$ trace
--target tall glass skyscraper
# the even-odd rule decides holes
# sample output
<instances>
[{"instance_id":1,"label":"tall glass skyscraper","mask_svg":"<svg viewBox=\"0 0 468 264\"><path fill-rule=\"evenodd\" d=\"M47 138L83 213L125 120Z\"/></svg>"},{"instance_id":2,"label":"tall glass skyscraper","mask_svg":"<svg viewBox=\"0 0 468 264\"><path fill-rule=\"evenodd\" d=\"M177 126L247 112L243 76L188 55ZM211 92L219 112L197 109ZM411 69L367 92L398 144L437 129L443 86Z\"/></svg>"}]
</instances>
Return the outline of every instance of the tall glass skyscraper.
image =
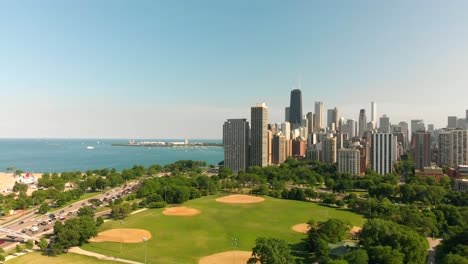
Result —
<instances>
[{"instance_id":1,"label":"tall glass skyscraper","mask_svg":"<svg viewBox=\"0 0 468 264\"><path fill-rule=\"evenodd\" d=\"M298 127L301 125L302 117L302 94L300 89L295 89L291 91L290 103L289 112L289 121L294 128Z\"/></svg>"}]
</instances>

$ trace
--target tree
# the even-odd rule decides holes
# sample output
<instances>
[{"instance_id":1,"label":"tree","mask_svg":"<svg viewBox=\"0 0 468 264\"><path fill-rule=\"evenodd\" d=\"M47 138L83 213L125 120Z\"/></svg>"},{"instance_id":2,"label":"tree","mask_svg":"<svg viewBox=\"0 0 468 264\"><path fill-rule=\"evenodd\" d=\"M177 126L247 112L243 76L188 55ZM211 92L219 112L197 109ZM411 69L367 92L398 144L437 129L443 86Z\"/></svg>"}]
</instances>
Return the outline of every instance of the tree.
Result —
<instances>
[{"instance_id":1,"label":"tree","mask_svg":"<svg viewBox=\"0 0 468 264\"><path fill-rule=\"evenodd\" d=\"M81 217L82 216L88 216L92 218L94 217L94 212L92 208L88 206L84 206L80 208L77 213L77 216Z\"/></svg>"},{"instance_id":2,"label":"tree","mask_svg":"<svg viewBox=\"0 0 468 264\"><path fill-rule=\"evenodd\" d=\"M366 251L361 249L362 250L356 250L344 255L344 258L347 262L355 264L367 264L369 260L369 259L368 255Z\"/></svg>"},{"instance_id":3,"label":"tree","mask_svg":"<svg viewBox=\"0 0 468 264\"><path fill-rule=\"evenodd\" d=\"M369 260L369 264L393 264L414 263L412 262L404 262L404 254L397 250L389 246L375 246L377 247L372 247L368 249Z\"/></svg>"},{"instance_id":4,"label":"tree","mask_svg":"<svg viewBox=\"0 0 468 264\"><path fill-rule=\"evenodd\" d=\"M29 240L25 243L25 247L30 250L31 249L33 248L34 244L33 240Z\"/></svg>"},{"instance_id":5,"label":"tree","mask_svg":"<svg viewBox=\"0 0 468 264\"><path fill-rule=\"evenodd\" d=\"M370 261L372 258L370 248L375 247L390 247L390 251L385 248L377 248L375 254L382 254L386 253L395 255L395 260L398 255L396 253L400 252L404 257L404 262L407 263L422 264L426 262L428 244L427 240L412 229L408 227L400 225L390 221L379 219L370 219L365 223L360 236L361 243L368 251Z\"/></svg>"},{"instance_id":6,"label":"tree","mask_svg":"<svg viewBox=\"0 0 468 264\"><path fill-rule=\"evenodd\" d=\"M99 226L103 224L104 222L104 220L102 216L98 216L100 217L97 217L96 222L96 226Z\"/></svg>"},{"instance_id":7,"label":"tree","mask_svg":"<svg viewBox=\"0 0 468 264\"><path fill-rule=\"evenodd\" d=\"M48 245L48 241L44 238L41 238L38 245L41 250L41 251L45 251L45 249L46 249Z\"/></svg>"},{"instance_id":8,"label":"tree","mask_svg":"<svg viewBox=\"0 0 468 264\"><path fill-rule=\"evenodd\" d=\"M19 253L23 251L23 249L18 243L15 248L15 250L18 254Z\"/></svg>"},{"instance_id":9,"label":"tree","mask_svg":"<svg viewBox=\"0 0 468 264\"><path fill-rule=\"evenodd\" d=\"M28 185L17 182L16 182L13 188L13 192L27 192L28 189Z\"/></svg>"},{"instance_id":10,"label":"tree","mask_svg":"<svg viewBox=\"0 0 468 264\"><path fill-rule=\"evenodd\" d=\"M128 215L131 211L131 205L127 203L123 204L120 204L114 205L113 204L111 214L114 219L122 219L128 216Z\"/></svg>"},{"instance_id":11,"label":"tree","mask_svg":"<svg viewBox=\"0 0 468 264\"><path fill-rule=\"evenodd\" d=\"M248 260L247 264L254 264L258 262L262 264L288 264L294 262L292 257L287 243L283 240L272 238L265 238L261 237L256 239L256 244L252 251L252 257Z\"/></svg>"},{"instance_id":12,"label":"tree","mask_svg":"<svg viewBox=\"0 0 468 264\"><path fill-rule=\"evenodd\" d=\"M49 205L46 203L42 203L39 208L38 210L40 214L44 214L48 212L50 209Z\"/></svg>"}]
</instances>

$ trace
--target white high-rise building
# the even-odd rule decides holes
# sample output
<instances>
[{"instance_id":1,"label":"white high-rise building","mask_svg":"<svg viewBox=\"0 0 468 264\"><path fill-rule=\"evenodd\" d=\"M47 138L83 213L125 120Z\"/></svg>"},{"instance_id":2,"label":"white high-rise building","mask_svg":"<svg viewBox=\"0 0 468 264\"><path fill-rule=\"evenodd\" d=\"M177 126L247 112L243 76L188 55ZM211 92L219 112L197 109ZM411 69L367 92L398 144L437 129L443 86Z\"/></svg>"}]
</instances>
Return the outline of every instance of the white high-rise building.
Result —
<instances>
[{"instance_id":1,"label":"white high-rise building","mask_svg":"<svg viewBox=\"0 0 468 264\"><path fill-rule=\"evenodd\" d=\"M338 159L337 157L338 167L338 172L345 173L350 173L353 175L359 175L360 173L360 151L357 149L339 149L337 153L338 153Z\"/></svg>"},{"instance_id":2,"label":"white high-rise building","mask_svg":"<svg viewBox=\"0 0 468 264\"><path fill-rule=\"evenodd\" d=\"M314 132L319 132L323 127L324 129L324 109L323 102L315 102L315 113L314 128Z\"/></svg>"},{"instance_id":3,"label":"white high-rise building","mask_svg":"<svg viewBox=\"0 0 468 264\"><path fill-rule=\"evenodd\" d=\"M397 137L390 133L372 133L371 148L371 165L373 170L382 175L384 175L392 172L393 165L397 160Z\"/></svg>"},{"instance_id":4,"label":"white high-rise building","mask_svg":"<svg viewBox=\"0 0 468 264\"><path fill-rule=\"evenodd\" d=\"M373 100L371 103L371 121L374 122L375 127L373 128L377 128L377 121L378 123L377 116L377 105Z\"/></svg>"},{"instance_id":5,"label":"white high-rise building","mask_svg":"<svg viewBox=\"0 0 468 264\"><path fill-rule=\"evenodd\" d=\"M464 165L468 165L468 130L462 129L459 129L451 131L451 165L453 166Z\"/></svg>"},{"instance_id":6,"label":"white high-rise building","mask_svg":"<svg viewBox=\"0 0 468 264\"><path fill-rule=\"evenodd\" d=\"M351 139L357 136L357 124L356 120L352 119L348 119L347 122L349 133L349 139Z\"/></svg>"},{"instance_id":7,"label":"white high-rise building","mask_svg":"<svg viewBox=\"0 0 468 264\"><path fill-rule=\"evenodd\" d=\"M291 129L290 124L289 122L285 122L281 124L281 131L283 136L284 134L285 139L288 140L291 138Z\"/></svg>"}]
</instances>

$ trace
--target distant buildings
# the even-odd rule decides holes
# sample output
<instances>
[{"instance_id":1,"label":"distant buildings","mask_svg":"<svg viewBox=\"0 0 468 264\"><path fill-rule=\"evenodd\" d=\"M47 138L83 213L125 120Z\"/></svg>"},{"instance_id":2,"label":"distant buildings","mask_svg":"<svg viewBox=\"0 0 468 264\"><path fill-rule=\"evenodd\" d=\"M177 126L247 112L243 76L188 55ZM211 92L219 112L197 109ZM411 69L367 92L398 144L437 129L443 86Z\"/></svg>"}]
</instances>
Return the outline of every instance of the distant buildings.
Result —
<instances>
[{"instance_id":1,"label":"distant buildings","mask_svg":"<svg viewBox=\"0 0 468 264\"><path fill-rule=\"evenodd\" d=\"M359 115L359 137L362 138L367 130L367 119L365 111L365 109L361 109Z\"/></svg>"},{"instance_id":2,"label":"distant buildings","mask_svg":"<svg viewBox=\"0 0 468 264\"><path fill-rule=\"evenodd\" d=\"M287 158L286 151L286 139L283 135L279 134L278 134L274 136L273 135L272 146L272 163L275 164L279 164L283 163L286 159Z\"/></svg>"},{"instance_id":3,"label":"distant buildings","mask_svg":"<svg viewBox=\"0 0 468 264\"><path fill-rule=\"evenodd\" d=\"M417 170L421 170L425 167L429 167L431 164L431 132L415 132L412 139L412 146L413 158L415 163L415 167Z\"/></svg>"},{"instance_id":4,"label":"distant buildings","mask_svg":"<svg viewBox=\"0 0 468 264\"><path fill-rule=\"evenodd\" d=\"M268 165L268 109L264 103L258 103L257 105L251 108L251 139L250 166L259 166L263 167Z\"/></svg>"},{"instance_id":5,"label":"distant buildings","mask_svg":"<svg viewBox=\"0 0 468 264\"><path fill-rule=\"evenodd\" d=\"M387 115L383 115L380 119L380 123L379 130L380 133L389 133L391 132L390 125L390 120L388 116Z\"/></svg>"},{"instance_id":6,"label":"distant buildings","mask_svg":"<svg viewBox=\"0 0 468 264\"><path fill-rule=\"evenodd\" d=\"M370 136L372 136L371 143L371 165L373 170L380 174L384 175L392 172L393 166L397 159L397 138L390 133L375 133Z\"/></svg>"},{"instance_id":7,"label":"distant buildings","mask_svg":"<svg viewBox=\"0 0 468 264\"><path fill-rule=\"evenodd\" d=\"M464 130L458 129L460 130L455 130L451 131L451 166L468 165L468 130Z\"/></svg>"},{"instance_id":8,"label":"distant buildings","mask_svg":"<svg viewBox=\"0 0 468 264\"><path fill-rule=\"evenodd\" d=\"M324 129L324 110L323 103L321 102L315 102L315 111L314 128L313 132L319 132L323 127Z\"/></svg>"},{"instance_id":9,"label":"distant buildings","mask_svg":"<svg viewBox=\"0 0 468 264\"><path fill-rule=\"evenodd\" d=\"M457 128L457 117L455 116L448 116L447 127L448 128L453 128L453 129Z\"/></svg>"},{"instance_id":10,"label":"distant buildings","mask_svg":"<svg viewBox=\"0 0 468 264\"><path fill-rule=\"evenodd\" d=\"M375 102L371 102L371 121L373 122L374 126L375 129L377 126L377 104Z\"/></svg>"},{"instance_id":11,"label":"distant buildings","mask_svg":"<svg viewBox=\"0 0 468 264\"><path fill-rule=\"evenodd\" d=\"M249 133L250 129L249 124L246 119L228 119L223 126L223 134L224 156L224 165L227 167L232 169L234 173L247 169L249 165Z\"/></svg>"},{"instance_id":12,"label":"distant buildings","mask_svg":"<svg viewBox=\"0 0 468 264\"><path fill-rule=\"evenodd\" d=\"M290 107L285 107L285 122L289 122L290 120Z\"/></svg>"},{"instance_id":13,"label":"distant buildings","mask_svg":"<svg viewBox=\"0 0 468 264\"><path fill-rule=\"evenodd\" d=\"M334 137L328 137L323 139L322 144L322 162L327 164L331 164L336 163L337 147L337 139Z\"/></svg>"}]
</instances>

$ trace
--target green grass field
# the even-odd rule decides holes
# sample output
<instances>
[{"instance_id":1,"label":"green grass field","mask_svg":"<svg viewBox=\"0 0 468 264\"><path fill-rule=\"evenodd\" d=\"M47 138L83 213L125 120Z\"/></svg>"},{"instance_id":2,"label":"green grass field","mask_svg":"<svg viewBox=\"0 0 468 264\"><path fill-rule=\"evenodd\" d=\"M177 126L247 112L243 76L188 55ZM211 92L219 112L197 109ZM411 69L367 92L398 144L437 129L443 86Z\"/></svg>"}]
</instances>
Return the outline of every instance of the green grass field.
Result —
<instances>
[{"instance_id":1,"label":"green grass field","mask_svg":"<svg viewBox=\"0 0 468 264\"><path fill-rule=\"evenodd\" d=\"M93 263L98 264L114 264L119 262L117 262L100 260L96 258L80 255L72 253L64 254L57 257L50 257L44 256L37 252L29 253L25 255L15 258L5 263L12 264L71 264L69 263L78 264L89 264Z\"/></svg>"},{"instance_id":2,"label":"green grass field","mask_svg":"<svg viewBox=\"0 0 468 264\"><path fill-rule=\"evenodd\" d=\"M140 228L148 230L152 233L152 239L147 242L147 251L148 263L175 263L179 264L188 263L197 263L200 257L233 249L231 242L233 237L237 238L237 250L251 250L257 237L263 236L283 239L292 245L300 243L307 235L291 231L291 226L313 219L320 221L330 218L338 218L350 221L352 225L362 226L365 220L362 216L343 210L320 206L314 203L277 199L265 196L265 202L254 204L229 204L219 203L214 200L220 196L209 196L187 202L184 206L192 207L202 211L200 215L183 217L177 216L166 216L161 213L163 209L151 209L129 217L122 221L113 221L107 222L101 227L101 231L116 228ZM144 262L145 247L143 243L136 244L106 243L92 243L84 245L83 249L111 256L115 256L140 262Z\"/></svg>"}]
</instances>

